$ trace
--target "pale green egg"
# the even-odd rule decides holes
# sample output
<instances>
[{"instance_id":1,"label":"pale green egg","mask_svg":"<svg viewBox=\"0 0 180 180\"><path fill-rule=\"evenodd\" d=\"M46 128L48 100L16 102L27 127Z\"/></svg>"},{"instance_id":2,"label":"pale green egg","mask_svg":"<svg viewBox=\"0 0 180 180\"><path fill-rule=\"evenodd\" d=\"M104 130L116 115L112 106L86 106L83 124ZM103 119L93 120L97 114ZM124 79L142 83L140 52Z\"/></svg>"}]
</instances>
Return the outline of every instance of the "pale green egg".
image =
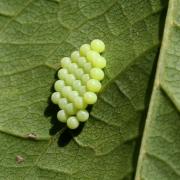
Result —
<instances>
[{"instance_id":1,"label":"pale green egg","mask_svg":"<svg viewBox=\"0 0 180 180\"><path fill-rule=\"evenodd\" d=\"M91 79L92 78L100 81L104 79L104 72L99 68L92 68L90 72Z\"/></svg>"},{"instance_id":2,"label":"pale green egg","mask_svg":"<svg viewBox=\"0 0 180 180\"><path fill-rule=\"evenodd\" d=\"M91 92L86 92L84 95L84 99L85 103L89 104L93 104L96 103L97 99L97 95L95 93Z\"/></svg>"},{"instance_id":3,"label":"pale green egg","mask_svg":"<svg viewBox=\"0 0 180 180\"><path fill-rule=\"evenodd\" d=\"M83 44L80 48L80 55L82 56L86 56L87 53L90 49L90 45L88 44Z\"/></svg>"},{"instance_id":4,"label":"pale green egg","mask_svg":"<svg viewBox=\"0 0 180 180\"><path fill-rule=\"evenodd\" d=\"M74 75L72 74L68 74L65 79L66 84L68 85L72 85L73 83L76 79Z\"/></svg>"},{"instance_id":5,"label":"pale green egg","mask_svg":"<svg viewBox=\"0 0 180 180\"><path fill-rule=\"evenodd\" d=\"M96 61L96 58L97 60L100 56L100 54L94 51L91 50L87 52L87 60L91 63L95 61Z\"/></svg>"},{"instance_id":6,"label":"pale green egg","mask_svg":"<svg viewBox=\"0 0 180 180\"><path fill-rule=\"evenodd\" d=\"M67 99L65 98L60 98L59 102L58 103L59 107L62 109L66 108L65 107L68 103Z\"/></svg>"},{"instance_id":7,"label":"pale green egg","mask_svg":"<svg viewBox=\"0 0 180 180\"><path fill-rule=\"evenodd\" d=\"M51 96L51 100L54 104L58 104L59 100L61 97L61 96L60 92L54 92Z\"/></svg>"},{"instance_id":8,"label":"pale green egg","mask_svg":"<svg viewBox=\"0 0 180 180\"><path fill-rule=\"evenodd\" d=\"M80 86L81 88L81 84L82 85L80 80L75 80L72 85L73 90L78 90Z\"/></svg>"},{"instance_id":9,"label":"pale green egg","mask_svg":"<svg viewBox=\"0 0 180 180\"><path fill-rule=\"evenodd\" d=\"M67 98L68 97L68 93L69 95L72 91L72 87L70 86L64 86L61 91L62 96Z\"/></svg>"},{"instance_id":10,"label":"pale green egg","mask_svg":"<svg viewBox=\"0 0 180 180\"><path fill-rule=\"evenodd\" d=\"M75 62L75 64L80 56L79 51L75 51L71 54L71 58L72 62Z\"/></svg>"},{"instance_id":11,"label":"pale green egg","mask_svg":"<svg viewBox=\"0 0 180 180\"><path fill-rule=\"evenodd\" d=\"M78 92L82 97L86 91L86 87L85 86L81 86L80 88L79 86Z\"/></svg>"},{"instance_id":12,"label":"pale green egg","mask_svg":"<svg viewBox=\"0 0 180 180\"><path fill-rule=\"evenodd\" d=\"M82 97L78 96L79 97L75 97L74 100L74 104L77 109L82 109L86 106L85 105L84 101Z\"/></svg>"},{"instance_id":13,"label":"pale green egg","mask_svg":"<svg viewBox=\"0 0 180 180\"><path fill-rule=\"evenodd\" d=\"M74 72L77 79L81 79L81 78L84 73L83 69L79 68L74 71L76 72Z\"/></svg>"},{"instance_id":14,"label":"pale green egg","mask_svg":"<svg viewBox=\"0 0 180 180\"><path fill-rule=\"evenodd\" d=\"M62 70L61 68L58 72L58 77L59 79L63 79L64 81L66 74L67 76L68 72L67 69L62 68Z\"/></svg>"},{"instance_id":15,"label":"pale green egg","mask_svg":"<svg viewBox=\"0 0 180 180\"><path fill-rule=\"evenodd\" d=\"M72 116L73 117L69 117L67 121L67 127L70 129L75 129L79 126L79 122L76 117Z\"/></svg>"},{"instance_id":16,"label":"pale green egg","mask_svg":"<svg viewBox=\"0 0 180 180\"><path fill-rule=\"evenodd\" d=\"M99 53L103 53L101 52L105 51L105 46L104 42L98 39L96 39L92 41L91 44L91 49Z\"/></svg>"},{"instance_id":17,"label":"pale green egg","mask_svg":"<svg viewBox=\"0 0 180 180\"><path fill-rule=\"evenodd\" d=\"M84 64L83 68L85 73L89 73L92 67L91 63L88 62Z\"/></svg>"},{"instance_id":18,"label":"pale green egg","mask_svg":"<svg viewBox=\"0 0 180 180\"><path fill-rule=\"evenodd\" d=\"M94 59L92 63L93 63L93 66L99 68L103 69L106 65L106 59L104 57L100 56L96 59Z\"/></svg>"},{"instance_id":19,"label":"pale green egg","mask_svg":"<svg viewBox=\"0 0 180 180\"><path fill-rule=\"evenodd\" d=\"M106 59L104 57L100 56L95 60L92 61L94 62L92 62L94 67L101 68L102 70L105 66L106 68Z\"/></svg>"},{"instance_id":20,"label":"pale green egg","mask_svg":"<svg viewBox=\"0 0 180 180\"><path fill-rule=\"evenodd\" d=\"M89 74L85 74L83 75L81 80L82 84L86 85L88 80L90 79L90 78Z\"/></svg>"},{"instance_id":21,"label":"pale green egg","mask_svg":"<svg viewBox=\"0 0 180 180\"><path fill-rule=\"evenodd\" d=\"M77 69L78 69L78 65L76 63L73 63L69 64L69 66L67 68L69 72L70 73L74 74L76 68Z\"/></svg>"},{"instance_id":22,"label":"pale green egg","mask_svg":"<svg viewBox=\"0 0 180 180\"><path fill-rule=\"evenodd\" d=\"M59 112L58 110L57 117L57 118L60 122L65 123L67 122L68 116L64 110L60 110Z\"/></svg>"},{"instance_id":23,"label":"pale green egg","mask_svg":"<svg viewBox=\"0 0 180 180\"><path fill-rule=\"evenodd\" d=\"M87 110L79 110L76 115L76 116L78 120L78 121L83 122L87 121L89 117L89 114Z\"/></svg>"},{"instance_id":24,"label":"pale green egg","mask_svg":"<svg viewBox=\"0 0 180 180\"><path fill-rule=\"evenodd\" d=\"M64 110L66 111L68 115L74 115L77 111L77 110L73 104L72 103L68 103L67 106L66 104Z\"/></svg>"},{"instance_id":25,"label":"pale green egg","mask_svg":"<svg viewBox=\"0 0 180 180\"><path fill-rule=\"evenodd\" d=\"M56 91L60 92L65 85L64 81L62 80L57 80L54 85L54 87L55 91Z\"/></svg>"},{"instance_id":26,"label":"pale green egg","mask_svg":"<svg viewBox=\"0 0 180 180\"><path fill-rule=\"evenodd\" d=\"M72 92L68 94L68 99L70 102L74 102L75 98L79 96L79 93L76 91L72 91Z\"/></svg>"},{"instance_id":27,"label":"pale green egg","mask_svg":"<svg viewBox=\"0 0 180 180\"><path fill-rule=\"evenodd\" d=\"M78 62L77 62L79 67L82 68L83 68L86 63L86 59L83 57L79 57Z\"/></svg>"},{"instance_id":28,"label":"pale green egg","mask_svg":"<svg viewBox=\"0 0 180 180\"><path fill-rule=\"evenodd\" d=\"M71 62L71 59L69 57L65 57L61 59L61 66L64 68L68 67Z\"/></svg>"},{"instance_id":29,"label":"pale green egg","mask_svg":"<svg viewBox=\"0 0 180 180\"><path fill-rule=\"evenodd\" d=\"M101 88L101 84L98 80L92 79L90 79L87 83L87 89L90 91L95 92L99 92Z\"/></svg>"}]
</instances>

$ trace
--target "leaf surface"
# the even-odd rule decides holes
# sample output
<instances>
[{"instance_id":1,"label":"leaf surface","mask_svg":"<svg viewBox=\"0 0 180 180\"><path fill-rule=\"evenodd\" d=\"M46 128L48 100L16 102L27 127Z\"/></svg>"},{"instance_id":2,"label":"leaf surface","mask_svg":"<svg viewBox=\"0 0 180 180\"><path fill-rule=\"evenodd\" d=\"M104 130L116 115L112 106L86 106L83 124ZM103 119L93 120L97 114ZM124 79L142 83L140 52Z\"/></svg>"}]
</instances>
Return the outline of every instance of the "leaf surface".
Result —
<instances>
[{"instance_id":1,"label":"leaf surface","mask_svg":"<svg viewBox=\"0 0 180 180\"><path fill-rule=\"evenodd\" d=\"M144 179L153 180L157 180L161 179L166 180L175 180L180 179L180 165L179 161L180 155L180 131L179 133L180 125L180 58L180 53L179 49L180 45L180 1L176 0L171 0L169 4L168 13L166 21L165 29L159 59L155 82L146 123L139 159L138 167L136 176L136 180Z\"/></svg>"},{"instance_id":2,"label":"leaf surface","mask_svg":"<svg viewBox=\"0 0 180 180\"><path fill-rule=\"evenodd\" d=\"M104 179L124 180L133 179L135 173L139 147L139 140L141 136L153 79L153 70L157 57L163 31L162 26L167 2L159 0L135 0L131 1L123 0L101 0L77 0L73 1L67 0L0 0L0 61L1 65L0 78L0 161L0 179L28 179L32 180L56 179L60 180L71 179L95 180ZM104 82L103 91L99 96L97 104L93 107L90 118L79 135L74 137L65 147L58 147L59 134L52 137L48 134L51 127L50 118L43 114L48 106L48 99L51 94L51 88L55 80L55 75L62 57L69 56L72 51L78 49L81 44L90 42L94 38L102 39L106 45L106 51L103 55L107 58L106 78ZM20 163L16 161L20 155L24 161ZM31 140L34 135L36 140Z\"/></svg>"}]
</instances>

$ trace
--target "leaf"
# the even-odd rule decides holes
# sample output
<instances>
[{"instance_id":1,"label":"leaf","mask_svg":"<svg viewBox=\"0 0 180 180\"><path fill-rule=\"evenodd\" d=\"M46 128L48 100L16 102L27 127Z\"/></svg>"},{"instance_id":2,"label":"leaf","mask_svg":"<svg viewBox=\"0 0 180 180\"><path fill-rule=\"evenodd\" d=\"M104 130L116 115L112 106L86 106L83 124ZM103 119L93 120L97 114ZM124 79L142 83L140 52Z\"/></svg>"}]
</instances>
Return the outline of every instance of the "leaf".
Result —
<instances>
[{"instance_id":1,"label":"leaf","mask_svg":"<svg viewBox=\"0 0 180 180\"><path fill-rule=\"evenodd\" d=\"M0 0L0 61L1 65L0 78L0 151L0 179L59 179L81 179L85 180L114 179L133 179L136 169L142 131L146 116L153 81L156 62L160 45L167 2L159 0L128 0L106 0L102 1L98 0L80 0L76 1L64 0ZM72 51L79 48L80 44L87 43L96 38L102 39L106 45L106 51L104 55L107 59L106 78L104 82L103 91L99 96L97 104L93 107L90 118L79 135L67 131L64 140L68 140L68 135L72 135L73 139L64 147L59 147L58 142L63 140L63 135L61 131L54 136L49 136L49 130L52 126L50 122L51 117L46 116L47 105L51 115L55 114L57 109L48 104L48 99L51 94L51 88L55 80L55 75L62 57L69 56ZM162 88L167 89L168 98L163 93L155 102L165 101L164 106L168 105L166 111L171 110L170 98L178 106L178 91L166 78L172 77L171 82L177 79L163 72ZM145 166L140 160L139 170L150 167L147 161ZM177 110L172 115L176 122L179 116ZM156 125L151 128L153 133L156 129ZM171 132L177 134L177 128ZM158 100L161 96L167 99ZM147 172L143 171L143 179ZM54 128L58 128L57 121ZM150 141L148 145L154 145ZM171 59L175 60L173 54ZM140 157L144 158L141 152ZM161 148L156 149L161 152ZM146 132L143 141L146 137Z\"/></svg>"},{"instance_id":2,"label":"leaf","mask_svg":"<svg viewBox=\"0 0 180 180\"><path fill-rule=\"evenodd\" d=\"M179 131L180 127L180 82L180 63L179 59L180 53L179 49L180 37L180 15L179 11L180 7L180 1L176 0L171 0L169 6L166 22L163 41L160 53L158 67L157 71L152 95L149 110L147 117L141 149L139 159L138 167L136 177L137 180L141 179L156 180L162 179L165 180L175 180L180 179L180 165L179 161L180 155L180 135Z\"/></svg>"}]
</instances>

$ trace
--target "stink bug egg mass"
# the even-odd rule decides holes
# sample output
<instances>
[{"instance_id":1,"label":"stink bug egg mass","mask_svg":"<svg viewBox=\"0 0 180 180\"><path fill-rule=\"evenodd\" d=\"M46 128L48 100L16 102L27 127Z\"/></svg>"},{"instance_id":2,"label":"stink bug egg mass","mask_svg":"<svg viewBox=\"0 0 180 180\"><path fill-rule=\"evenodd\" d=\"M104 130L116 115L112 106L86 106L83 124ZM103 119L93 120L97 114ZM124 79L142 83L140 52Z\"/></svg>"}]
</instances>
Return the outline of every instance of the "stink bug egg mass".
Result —
<instances>
[{"instance_id":1,"label":"stink bug egg mass","mask_svg":"<svg viewBox=\"0 0 180 180\"><path fill-rule=\"evenodd\" d=\"M103 69L106 65L106 59L100 53L104 52L105 48L105 44L100 39L96 39L92 41L91 40L91 44L84 44L80 47L79 51L72 52L71 57L65 57L61 59L61 68L57 73L59 80L56 81L54 85L55 92L51 95L51 100L53 103L58 105L60 109L57 114L57 119L61 122L67 124L68 129L75 129L79 127L80 122L84 122L88 120L89 116L89 112L86 109L88 105L92 105L96 103L97 99L97 94L102 89L100 81L104 79L104 74Z\"/></svg>"}]
</instances>

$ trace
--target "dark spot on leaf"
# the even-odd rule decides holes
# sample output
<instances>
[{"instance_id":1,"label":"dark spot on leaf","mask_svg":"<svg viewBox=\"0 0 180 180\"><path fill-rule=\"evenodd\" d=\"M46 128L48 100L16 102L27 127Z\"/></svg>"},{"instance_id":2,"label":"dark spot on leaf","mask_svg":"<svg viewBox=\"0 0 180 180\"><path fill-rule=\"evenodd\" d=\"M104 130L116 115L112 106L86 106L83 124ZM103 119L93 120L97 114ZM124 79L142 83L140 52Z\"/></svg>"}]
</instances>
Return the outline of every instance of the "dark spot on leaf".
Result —
<instances>
[{"instance_id":1,"label":"dark spot on leaf","mask_svg":"<svg viewBox=\"0 0 180 180\"><path fill-rule=\"evenodd\" d=\"M18 155L16 157L16 162L19 164L23 162L24 162L24 158L22 156Z\"/></svg>"}]
</instances>

